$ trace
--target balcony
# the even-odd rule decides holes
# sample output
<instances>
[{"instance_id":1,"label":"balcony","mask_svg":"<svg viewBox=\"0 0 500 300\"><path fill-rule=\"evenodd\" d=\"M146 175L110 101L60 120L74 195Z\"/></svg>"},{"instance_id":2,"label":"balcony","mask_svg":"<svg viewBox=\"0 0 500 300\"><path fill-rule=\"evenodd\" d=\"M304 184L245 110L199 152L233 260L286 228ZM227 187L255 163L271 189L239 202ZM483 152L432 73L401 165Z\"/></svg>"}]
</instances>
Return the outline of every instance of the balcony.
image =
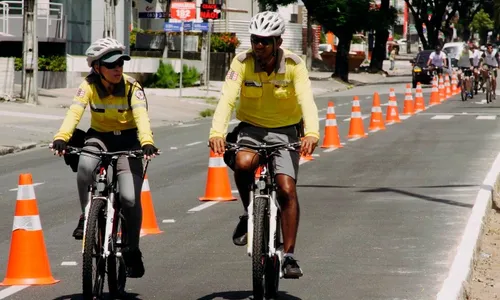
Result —
<instances>
[{"instance_id":1,"label":"balcony","mask_svg":"<svg viewBox=\"0 0 500 300\"><path fill-rule=\"evenodd\" d=\"M66 43L66 16L64 15L63 4L59 3L50 3L49 0L37 0L38 9L37 16L37 34L39 42L60 43ZM0 2L0 42L12 41L13 42L22 41L23 35L23 19L24 1L20 0L13 0L11 1L4 1Z\"/></svg>"}]
</instances>

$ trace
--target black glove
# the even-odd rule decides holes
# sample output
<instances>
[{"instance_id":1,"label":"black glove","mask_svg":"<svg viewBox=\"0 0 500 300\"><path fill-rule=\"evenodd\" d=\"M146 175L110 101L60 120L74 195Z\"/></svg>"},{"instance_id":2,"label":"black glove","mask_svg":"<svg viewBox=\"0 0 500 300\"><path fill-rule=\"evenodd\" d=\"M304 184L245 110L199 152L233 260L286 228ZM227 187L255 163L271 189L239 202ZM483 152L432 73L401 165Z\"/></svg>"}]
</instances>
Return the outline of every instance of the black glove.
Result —
<instances>
[{"instance_id":1,"label":"black glove","mask_svg":"<svg viewBox=\"0 0 500 300\"><path fill-rule=\"evenodd\" d=\"M142 148L144 155L148 156L152 156L152 155L157 153L158 149L154 146L150 144L145 144L147 145L142 146Z\"/></svg>"},{"instance_id":2,"label":"black glove","mask_svg":"<svg viewBox=\"0 0 500 300\"><path fill-rule=\"evenodd\" d=\"M65 141L58 139L56 140L54 140L52 144L52 149L53 149L58 153L62 153L67 147L67 143Z\"/></svg>"}]
</instances>

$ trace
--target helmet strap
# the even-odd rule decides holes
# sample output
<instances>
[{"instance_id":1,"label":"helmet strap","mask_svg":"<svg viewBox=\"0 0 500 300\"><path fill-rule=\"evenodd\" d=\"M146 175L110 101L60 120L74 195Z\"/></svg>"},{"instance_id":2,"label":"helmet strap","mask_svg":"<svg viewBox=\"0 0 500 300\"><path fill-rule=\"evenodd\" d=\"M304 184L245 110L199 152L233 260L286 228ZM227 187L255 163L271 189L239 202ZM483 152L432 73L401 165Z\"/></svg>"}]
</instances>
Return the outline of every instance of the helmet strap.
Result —
<instances>
[{"instance_id":1,"label":"helmet strap","mask_svg":"<svg viewBox=\"0 0 500 300\"><path fill-rule=\"evenodd\" d=\"M98 73L101 79L102 79L108 83L112 86L114 86L114 83L113 83L106 79L104 75L100 72L100 69L101 65L99 60L97 63L98 71Z\"/></svg>"}]
</instances>

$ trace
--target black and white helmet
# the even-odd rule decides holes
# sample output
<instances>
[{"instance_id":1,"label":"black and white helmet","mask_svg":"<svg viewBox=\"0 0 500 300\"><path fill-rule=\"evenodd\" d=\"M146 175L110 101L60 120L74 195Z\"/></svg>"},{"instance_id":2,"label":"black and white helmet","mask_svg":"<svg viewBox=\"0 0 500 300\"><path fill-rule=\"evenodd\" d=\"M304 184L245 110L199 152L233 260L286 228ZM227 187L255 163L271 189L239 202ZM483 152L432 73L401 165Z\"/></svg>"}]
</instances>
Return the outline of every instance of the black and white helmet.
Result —
<instances>
[{"instance_id":1,"label":"black and white helmet","mask_svg":"<svg viewBox=\"0 0 500 300\"><path fill-rule=\"evenodd\" d=\"M97 40L91 44L85 53L87 57L88 66L92 68L92 63L99 60L105 55L112 52L119 52L123 53L125 50L125 46L115 39L107 37L108 38L102 38Z\"/></svg>"},{"instance_id":2,"label":"black and white helmet","mask_svg":"<svg viewBox=\"0 0 500 300\"><path fill-rule=\"evenodd\" d=\"M285 20L276 12L268 11L264 11L266 12L261 12L252 17L249 27L249 33L252 35L256 35L266 37L270 37L281 36L285 31Z\"/></svg>"}]
</instances>

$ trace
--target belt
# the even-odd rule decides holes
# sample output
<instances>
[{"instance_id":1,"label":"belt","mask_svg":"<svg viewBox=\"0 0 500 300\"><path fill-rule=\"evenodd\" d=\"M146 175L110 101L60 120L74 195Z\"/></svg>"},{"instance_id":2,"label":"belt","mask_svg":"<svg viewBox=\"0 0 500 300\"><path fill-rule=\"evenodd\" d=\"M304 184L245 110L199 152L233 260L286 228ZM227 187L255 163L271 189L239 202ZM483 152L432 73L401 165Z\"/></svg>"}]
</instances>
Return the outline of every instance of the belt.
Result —
<instances>
[{"instance_id":1,"label":"belt","mask_svg":"<svg viewBox=\"0 0 500 300\"><path fill-rule=\"evenodd\" d=\"M115 136L124 135L137 133L137 128L128 129L124 130L116 130L108 132L100 132L95 130L91 128L89 131L92 131L97 134L106 135L113 135Z\"/></svg>"}]
</instances>

